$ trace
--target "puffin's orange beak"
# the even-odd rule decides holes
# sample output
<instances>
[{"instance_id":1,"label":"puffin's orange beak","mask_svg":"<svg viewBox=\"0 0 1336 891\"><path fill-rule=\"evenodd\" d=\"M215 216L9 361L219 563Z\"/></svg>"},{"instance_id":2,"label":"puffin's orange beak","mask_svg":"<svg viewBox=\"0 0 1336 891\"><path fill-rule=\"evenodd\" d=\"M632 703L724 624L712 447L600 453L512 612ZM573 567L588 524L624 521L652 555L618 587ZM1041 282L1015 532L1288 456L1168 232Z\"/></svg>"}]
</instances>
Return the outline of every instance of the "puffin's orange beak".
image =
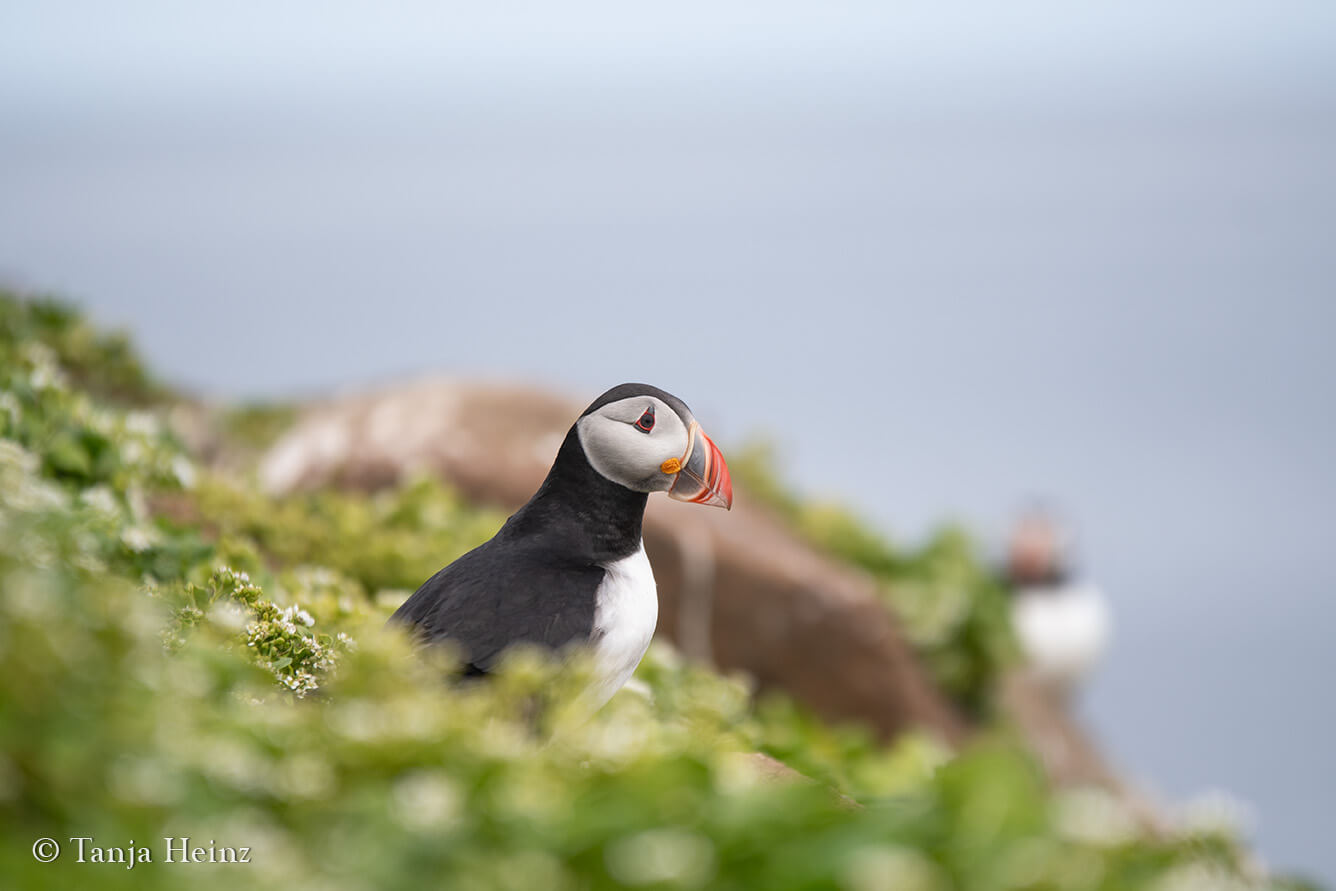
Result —
<instances>
[{"instance_id":1,"label":"puffin's orange beak","mask_svg":"<svg viewBox=\"0 0 1336 891\"><path fill-rule=\"evenodd\" d=\"M690 426L687 452L681 460L676 479L668 491L669 496L680 501L717 506L730 510L733 497L729 470L719 449L700 428L699 424L693 421Z\"/></svg>"}]
</instances>

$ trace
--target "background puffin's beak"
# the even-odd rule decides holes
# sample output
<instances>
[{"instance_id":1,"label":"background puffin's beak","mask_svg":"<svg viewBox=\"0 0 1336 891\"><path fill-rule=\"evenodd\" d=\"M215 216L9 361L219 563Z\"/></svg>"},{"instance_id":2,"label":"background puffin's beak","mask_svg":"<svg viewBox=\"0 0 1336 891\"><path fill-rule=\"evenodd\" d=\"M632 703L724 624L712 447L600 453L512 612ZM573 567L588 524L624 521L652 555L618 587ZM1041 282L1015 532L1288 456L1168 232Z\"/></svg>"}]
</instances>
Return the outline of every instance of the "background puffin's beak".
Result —
<instances>
[{"instance_id":1,"label":"background puffin's beak","mask_svg":"<svg viewBox=\"0 0 1336 891\"><path fill-rule=\"evenodd\" d=\"M733 497L729 470L719 449L700 428L694 420L691 425L688 450L675 481L668 491L669 496L677 500L722 507L730 510Z\"/></svg>"}]
</instances>

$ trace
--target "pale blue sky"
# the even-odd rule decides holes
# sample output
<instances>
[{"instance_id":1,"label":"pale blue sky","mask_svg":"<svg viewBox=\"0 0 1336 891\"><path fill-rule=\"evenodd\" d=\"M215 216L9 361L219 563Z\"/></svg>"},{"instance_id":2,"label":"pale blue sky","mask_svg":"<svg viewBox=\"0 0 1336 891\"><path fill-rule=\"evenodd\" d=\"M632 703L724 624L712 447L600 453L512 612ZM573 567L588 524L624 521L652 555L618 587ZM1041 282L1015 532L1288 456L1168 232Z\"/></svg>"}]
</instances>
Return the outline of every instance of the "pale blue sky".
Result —
<instances>
[{"instance_id":1,"label":"pale blue sky","mask_svg":"<svg viewBox=\"0 0 1336 891\"><path fill-rule=\"evenodd\" d=\"M0 16L0 74L6 90L38 99L50 89L109 92L124 88L155 96L194 91L330 91L335 85L359 89L429 77L470 82L471 88L539 84L584 79L606 86L617 80L701 85L709 76L724 76L724 89L743 87L749 74L765 81L856 78L872 72L941 76L977 90L979 73L1026 82L1029 90L1071 90L1073 73L1084 72L1108 84L1147 88L1163 77L1171 89L1198 76L1216 84L1266 78L1303 79L1331 72L1336 8L1321 0L1062 3L1057 0L1033 0L1004 3L738 3L690 2L659 6L618 3L477 3L402 2L389 7L347 2L229 3L122 2L114 3L45 1L6 4Z\"/></svg>"}]
</instances>

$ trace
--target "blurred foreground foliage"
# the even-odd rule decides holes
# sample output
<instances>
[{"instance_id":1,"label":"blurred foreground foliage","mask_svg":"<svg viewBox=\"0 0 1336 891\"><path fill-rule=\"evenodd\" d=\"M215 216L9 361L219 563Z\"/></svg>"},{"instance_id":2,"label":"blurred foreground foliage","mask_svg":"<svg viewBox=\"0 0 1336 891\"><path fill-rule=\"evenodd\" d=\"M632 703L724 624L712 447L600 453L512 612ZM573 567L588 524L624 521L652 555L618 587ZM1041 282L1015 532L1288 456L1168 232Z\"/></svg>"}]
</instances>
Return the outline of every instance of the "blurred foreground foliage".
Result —
<instances>
[{"instance_id":1,"label":"blurred foreground foliage","mask_svg":"<svg viewBox=\"0 0 1336 891\"><path fill-rule=\"evenodd\" d=\"M682 663L656 643L630 686L592 717L579 709L582 664L518 651L493 683L447 685L443 659L416 654L382 622L416 582L496 529L501 516L471 508L438 483L423 481L372 498L331 492L273 500L245 481L196 471L158 419L95 398L78 384L63 345L79 317L0 294L4 324L0 371L0 876L13 888L282 888L286 889L535 888L1161 889L1282 887L1250 873L1238 842L1216 831L1147 838L1114 800L1094 791L1054 792L1032 760L1000 732L952 755L924 736L909 736L886 748L858 729L830 729L782 696L753 701L746 683ZM249 847L249 863L165 863L170 837L223 857ZM76 862L79 836L111 861L145 847L152 863ZM812 779L767 779L756 752L771 752ZM31 848L43 836L62 845L58 862L39 863ZM106 360L121 370L140 366L117 347Z\"/></svg>"}]
</instances>

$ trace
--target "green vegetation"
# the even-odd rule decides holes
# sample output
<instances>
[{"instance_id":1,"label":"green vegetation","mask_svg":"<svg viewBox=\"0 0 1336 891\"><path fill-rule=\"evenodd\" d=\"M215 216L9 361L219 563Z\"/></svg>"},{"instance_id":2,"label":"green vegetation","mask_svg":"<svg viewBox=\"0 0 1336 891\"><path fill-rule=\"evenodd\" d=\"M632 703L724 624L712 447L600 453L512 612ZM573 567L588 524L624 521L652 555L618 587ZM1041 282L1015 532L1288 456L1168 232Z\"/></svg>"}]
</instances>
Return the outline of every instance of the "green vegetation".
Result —
<instances>
[{"instance_id":1,"label":"green vegetation","mask_svg":"<svg viewBox=\"0 0 1336 891\"><path fill-rule=\"evenodd\" d=\"M248 451L261 452L273 443L289 427L296 417L296 410L292 406L280 403L254 402L230 408L224 414L220 424L227 436L229 443Z\"/></svg>"},{"instance_id":2,"label":"green vegetation","mask_svg":"<svg viewBox=\"0 0 1336 891\"><path fill-rule=\"evenodd\" d=\"M581 713L575 692L586 668L519 651L491 684L445 684L445 659L417 654L382 622L406 592L445 561L491 534L502 517L470 507L437 482L421 481L373 497L327 492L273 500L242 479L196 469L156 416L124 407L163 400L126 348L71 348L73 342L107 345L72 312L0 294L0 837L0 875L14 888L467 888L1068 889L1281 887L1249 874L1237 842L1213 832L1149 839L1112 801L1096 792L1054 792L1031 759L999 731L954 755L915 735L884 748L859 729L829 729L782 696L753 702L746 682L680 663L671 650L655 645L630 687L592 717ZM903 558L869 537L864 548L887 555L887 574L921 566L926 590L952 575L973 586L982 571L941 568L971 562L961 543ZM770 751L813 779L777 781L760 776L751 752ZM183 838L221 858L248 848L248 863L179 863ZM38 863L32 845L45 836L63 847L58 862ZM145 848L152 863L92 862L126 856ZM955 620L938 649L970 637ZM93 379L119 382L107 391L84 386Z\"/></svg>"},{"instance_id":3,"label":"green vegetation","mask_svg":"<svg viewBox=\"0 0 1336 891\"><path fill-rule=\"evenodd\" d=\"M53 356L56 364L77 387L97 396L112 398L123 404L144 405L159 401L167 395L166 391L151 379L136 355L126 334L101 332L71 306L49 298L25 300L0 288L0 368L13 368L18 353L34 344L42 344Z\"/></svg>"}]
</instances>

